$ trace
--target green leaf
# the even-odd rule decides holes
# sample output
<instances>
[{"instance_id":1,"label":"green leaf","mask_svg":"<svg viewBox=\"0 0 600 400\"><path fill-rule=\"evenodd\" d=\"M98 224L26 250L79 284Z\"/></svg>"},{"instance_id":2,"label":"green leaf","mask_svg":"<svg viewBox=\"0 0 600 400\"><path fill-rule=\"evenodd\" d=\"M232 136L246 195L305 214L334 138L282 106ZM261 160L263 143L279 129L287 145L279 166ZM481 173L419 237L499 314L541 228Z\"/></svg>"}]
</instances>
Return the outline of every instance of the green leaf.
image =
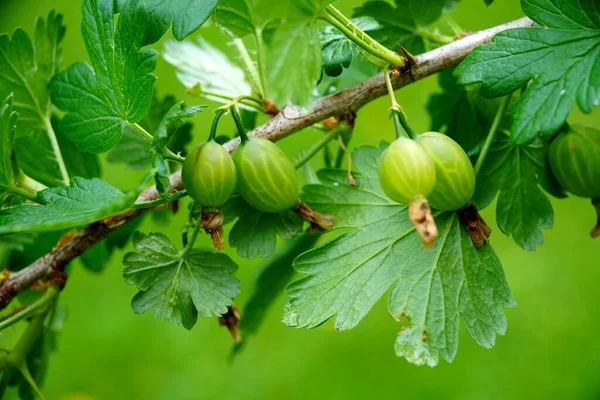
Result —
<instances>
[{"instance_id":1,"label":"green leaf","mask_svg":"<svg viewBox=\"0 0 600 400\"><path fill-rule=\"evenodd\" d=\"M137 170L145 169L151 165L152 160L151 143L140 135L128 127L126 127L120 140L118 145L113 148L107 155L107 159L110 163L119 164L126 164L129 168Z\"/></svg>"},{"instance_id":2,"label":"green leaf","mask_svg":"<svg viewBox=\"0 0 600 400\"><path fill-rule=\"evenodd\" d=\"M77 149L74 143L63 134L58 127L59 122L53 119L53 124L57 140L62 153L66 155L64 161L67 171L70 176L75 176L87 178L96 178L101 176L102 170L98 156L94 154L82 152Z\"/></svg>"},{"instance_id":3,"label":"green leaf","mask_svg":"<svg viewBox=\"0 0 600 400\"><path fill-rule=\"evenodd\" d=\"M157 52L152 49L140 50L144 46L150 44L159 38L153 32L155 19L151 18L152 8L137 0L128 1L121 11L117 26L115 26L113 0L84 0L82 29L85 42L93 68L84 63L77 63L55 76L51 82L52 98L56 106L68 112L61 121L61 129L77 146L81 150L93 153L105 152L117 144L127 123L137 123L148 111L152 97L152 88L156 77L152 73L155 68Z\"/></svg>"},{"instance_id":4,"label":"green leaf","mask_svg":"<svg viewBox=\"0 0 600 400\"><path fill-rule=\"evenodd\" d=\"M8 209L0 210L0 234L34 231L39 232L72 228L99 220L125 210L132 205L147 182L148 177L134 190L125 194L106 182L96 178L90 179L76 177L71 180L71 185L46 189L38 193L38 199L44 205L23 205Z\"/></svg>"},{"instance_id":5,"label":"green leaf","mask_svg":"<svg viewBox=\"0 0 600 400\"><path fill-rule=\"evenodd\" d=\"M260 23L257 21L253 11L256 5L256 1L244 0L220 0L214 15L214 19L218 26L232 36L242 38L250 34L256 34L257 30L260 30Z\"/></svg>"},{"instance_id":6,"label":"green leaf","mask_svg":"<svg viewBox=\"0 0 600 400\"><path fill-rule=\"evenodd\" d=\"M18 164L26 174L37 181L48 186L63 186L61 169L57 163L55 149L55 145L65 156L62 161L69 176L78 176L88 178L101 177L101 166L97 155L79 151L75 145L61 130L58 118L52 116L51 122L56 142L51 141L48 135L40 135L35 131L19 134L16 141Z\"/></svg>"},{"instance_id":7,"label":"green leaf","mask_svg":"<svg viewBox=\"0 0 600 400\"><path fill-rule=\"evenodd\" d=\"M13 110L13 96L11 95L0 104L0 191L0 195L10 190L18 182L20 173L17 162L15 150L15 135L18 113Z\"/></svg>"},{"instance_id":8,"label":"green leaf","mask_svg":"<svg viewBox=\"0 0 600 400\"><path fill-rule=\"evenodd\" d=\"M280 213L264 213L250 206L240 196L234 196L221 208L226 224L238 218L229 234L229 245L237 250L239 256L252 259L258 256L263 258L271 256L275 250L278 236L284 239L290 239L302 232L303 222L293 211L287 210Z\"/></svg>"},{"instance_id":9,"label":"green leaf","mask_svg":"<svg viewBox=\"0 0 600 400\"><path fill-rule=\"evenodd\" d=\"M42 386L46 377L51 353L58 349L58 338L63 329L64 323L67 313L64 307L58 304L51 313L49 318L44 324L41 331L35 338L25 358L25 364L33 380L37 386ZM34 400L40 398L29 381L20 375L17 383L19 396L19 399L26 400Z\"/></svg>"},{"instance_id":10,"label":"green leaf","mask_svg":"<svg viewBox=\"0 0 600 400\"><path fill-rule=\"evenodd\" d=\"M547 179L547 150L544 143L540 139L530 145L519 147L512 145L507 135L501 134L496 140L492 146L483 164L477 179L474 203L479 210L488 206L498 194L496 211L498 225L504 234L512 236L514 241L525 250L531 251L543 243L543 235L541 228L547 229L553 227L554 215L552 206L549 200L539 187L539 179Z\"/></svg>"},{"instance_id":11,"label":"green leaf","mask_svg":"<svg viewBox=\"0 0 600 400\"><path fill-rule=\"evenodd\" d=\"M189 41L180 42L170 41L166 43L163 58L177 69L177 79L188 88L192 88L207 99L222 103L228 103L233 98L243 95L250 95L252 91L241 68L235 64L222 52L202 39L198 39L197 43Z\"/></svg>"},{"instance_id":12,"label":"green leaf","mask_svg":"<svg viewBox=\"0 0 600 400\"><path fill-rule=\"evenodd\" d=\"M342 72L344 68L348 68L355 57L360 53L360 49L351 41L337 29L330 24L319 30L319 35L322 51L322 66L325 73L329 76L339 76ZM370 17L360 17L352 20L355 26L367 33L381 28L378 22Z\"/></svg>"},{"instance_id":13,"label":"green leaf","mask_svg":"<svg viewBox=\"0 0 600 400\"><path fill-rule=\"evenodd\" d=\"M486 347L494 346L496 335L505 333L507 323L501 307L512 307L514 303L501 265L490 244L478 251L454 213L437 214L435 218L440 235L433 250L428 251L423 248L404 207L393 202L382 192L377 179L377 165L382 149L363 147L354 152L354 161L358 172L359 187L349 186L343 170L322 170L319 174L322 184L305 186L304 200L321 211L335 214L337 228L348 228L344 233L332 240L299 256L294 263L295 269L306 276L292 283L286 290L291 299L286 306L283 322L290 326L311 328L319 325L333 317L336 330L346 330L356 326L383 294L391 288L388 305L391 315L396 318L407 317L409 324L400 331L396 343L396 353L414 364L436 365L440 358L452 362L457 350L459 321L463 322L468 332L479 345Z\"/></svg>"},{"instance_id":14,"label":"green leaf","mask_svg":"<svg viewBox=\"0 0 600 400\"><path fill-rule=\"evenodd\" d=\"M24 234L17 234L2 236L0 236L0 248L10 250L21 252L26 248L24 247L34 244L36 238L34 234Z\"/></svg>"},{"instance_id":15,"label":"green leaf","mask_svg":"<svg viewBox=\"0 0 600 400\"><path fill-rule=\"evenodd\" d=\"M293 260L301 253L311 248L321 236L306 232L297 236L282 247L271 257L266 262L262 268L254 286L256 286L251 296L247 302L242 313L243 317L239 325L242 335L243 341L233 346L232 353L234 357L248 342L248 338L257 333L263 321L276 299L283 291L292 278L294 271L292 267Z\"/></svg>"},{"instance_id":16,"label":"green leaf","mask_svg":"<svg viewBox=\"0 0 600 400\"><path fill-rule=\"evenodd\" d=\"M311 94L318 81L321 71L321 48L315 19L302 19L295 21L291 21L280 26L275 33L272 41L267 50L267 61L266 70L268 71L267 80L268 94L281 106L289 101L302 105L307 104L311 99ZM296 60L292 64L288 60Z\"/></svg>"},{"instance_id":17,"label":"green leaf","mask_svg":"<svg viewBox=\"0 0 600 400\"><path fill-rule=\"evenodd\" d=\"M99 242L86 251L80 256L80 260L87 270L95 273L99 273L103 272L107 265L110 258L110 254L104 241Z\"/></svg>"},{"instance_id":18,"label":"green leaf","mask_svg":"<svg viewBox=\"0 0 600 400\"><path fill-rule=\"evenodd\" d=\"M140 291L132 299L132 307L135 313L142 313L154 307L154 316L163 320L171 320L177 325L181 323L186 329L191 329L196 322L198 313L206 317L219 316L227 311L227 307L233 304L233 299L239 292L239 282L233 275L238 266L225 254L205 249L194 249L186 256L175 248L165 235L158 233L145 234L135 231L132 241L136 251L125 254L123 262L125 266L123 277L130 284L135 284Z\"/></svg>"},{"instance_id":19,"label":"green leaf","mask_svg":"<svg viewBox=\"0 0 600 400\"><path fill-rule=\"evenodd\" d=\"M4 100L9 94L14 93L14 108L20 116L17 122L16 145L19 164L26 174L47 185L62 185L69 181L63 165L62 155L50 121L51 111L50 93L48 87L48 83L58 68L61 58L61 50L59 46L65 34L65 27L62 23L62 16L52 11L46 19L37 18L33 40L20 28L16 29L11 38L7 33L0 36L0 98Z\"/></svg>"},{"instance_id":20,"label":"green leaf","mask_svg":"<svg viewBox=\"0 0 600 400\"><path fill-rule=\"evenodd\" d=\"M158 193L164 198L168 197L168 193L170 189L169 171L168 166L165 160L159 155L155 153L152 158L153 167L155 170L155 182Z\"/></svg>"},{"instance_id":21,"label":"green leaf","mask_svg":"<svg viewBox=\"0 0 600 400\"><path fill-rule=\"evenodd\" d=\"M164 138L164 129L166 126L166 141L161 139L161 144L167 147L176 153L186 155L186 146L191 140L192 123L184 123L180 124L180 120L173 124L171 123L165 125L163 121L170 112L171 108L179 106L174 96L168 95L161 100L154 96L148 113L139 123L145 130L161 137ZM107 160L112 163L125 163L129 168L136 169L144 169L151 165L152 161L151 143L146 139L127 126L118 145L108 153ZM183 117L187 116L187 109L181 106L177 109L185 110L182 115ZM195 106L190 110L197 110L201 106ZM161 133L157 133L160 129Z\"/></svg>"},{"instance_id":22,"label":"green leaf","mask_svg":"<svg viewBox=\"0 0 600 400\"><path fill-rule=\"evenodd\" d=\"M431 95L426 106L431 118L432 123L431 127L432 131L443 132L457 142L470 155L477 154L486 136L491 121L487 121L485 115L479 110L483 107L482 103L494 103L494 101L482 97L478 87L457 85L452 76L452 70L447 70L438 74L438 79L442 92ZM494 104L489 104L490 108L498 107Z\"/></svg>"},{"instance_id":23,"label":"green leaf","mask_svg":"<svg viewBox=\"0 0 600 400\"><path fill-rule=\"evenodd\" d=\"M511 132L511 143L522 145L531 143L539 133L548 138L554 135L563 125L575 101L583 112L589 113L600 101L600 11L595 0L563 0L559 2L548 0L521 0L522 8L527 15L543 27L520 28L501 32L494 37L491 44L477 47L455 71L459 84L482 82L482 92L485 97L496 97L506 95L530 83L517 104L513 117Z\"/></svg>"},{"instance_id":24,"label":"green leaf","mask_svg":"<svg viewBox=\"0 0 600 400\"><path fill-rule=\"evenodd\" d=\"M154 138L152 145L155 147L160 147L166 145L167 142L171 140L173 135L177 133L178 128L184 125L184 119L192 117L197 113L203 110L205 106L201 105L197 105L189 107L184 107L182 100L172 106L165 114L153 134Z\"/></svg>"},{"instance_id":25,"label":"green leaf","mask_svg":"<svg viewBox=\"0 0 600 400\"><path fill-rule=\"evenodd\" d=\"M84 267L95 273L101 273L107 267L113 252L117 249L123 249L128 243L134 233L144 218L144 214L113 232L105 239L95 245L90 249L81 255L80 259Z\"/></svg>"},{"instance_id":26,"label":"green leaf","mask_svg":"<svg viewBox=\"0 0 600 400\"><path fill-rule=\"evenodd\" d=\"M150 24L153 28L148 39L151 44L158 41L166 32L172 23L174 37L180 41L184 39L203 25L212 14L220 0L179 0L175 1L153 0L145 0L146 7L149 11L149 15L152 19Z\"/></svg>"},{"instance_id":27,"label":"green leaf","mask_svg":"<svg viewBox=\"0 0 600 400\"><path fill-rule=\"evenodd\" d=\"M417 0L394 0L395 7L384 1L377 0L375 1L368 1L360 7L355 8L353 16L358 17L364 16L374 18L382 28L370 34L374 39L389 48L397 50L398 43L415 55L428 50L431 39L435 43L436 37L429 32L426 28L439 19L446 4L445 0L431 0L427 1Z\"/></svg>"}]
</instances>

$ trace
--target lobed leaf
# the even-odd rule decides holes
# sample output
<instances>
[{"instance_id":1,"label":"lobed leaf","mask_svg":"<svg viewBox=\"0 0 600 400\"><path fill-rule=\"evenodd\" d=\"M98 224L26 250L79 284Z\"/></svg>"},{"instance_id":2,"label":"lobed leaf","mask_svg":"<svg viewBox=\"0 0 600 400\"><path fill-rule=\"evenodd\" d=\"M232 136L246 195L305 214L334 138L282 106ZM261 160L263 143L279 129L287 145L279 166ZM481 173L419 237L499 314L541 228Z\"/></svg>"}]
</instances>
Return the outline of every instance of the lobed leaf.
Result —
<instances>
[{"instance_id":1,"label":"lobed leaf","mask_svg":"<svg viewBox=\"0 0 600 400\"><path fill-rule=\"evenodd\" d=\"M72 228L86 224L105 218L129 208L135 201L148 179L146 178L140 186L126 195L106 182L97 178L89 179L76 177L71 180L71 185L46 189L38 193L38 200L44 205L22 205L11 208L0 210L0 234L34 231L39 232Z\"/></svg>"},{"instance_id":2,"label":"lobed leaf","mask_svg":"<svg viewBox=\"0 0 600 400\"><path fill-rule=\"evenodd\" d=\"M322 68L326 75L334 77L340 75L344 69L348 68L356 56L360 53L360 49L356 45L337 29L331 25L327 25L319 30L319 38L321 43L322 59ZM359 17L352 20L355 26L367 33L382 28L377 21L369 17Z\"/></svg>"},{"instance_id":3,"label":"lobed leaf","mask_svg":"<svg viewBox=\"0 0 600 400\"><path fill-rule=\"evenodd\" d=\"M163 320L172 320L176 325L181 324L187 329L191 329L196 322L198 314L208 317L221 315L227 312L227 307L233 304L233 299L239 292L239 282L233 275L238 266L225 254L205 249L193 249L187 256L177 250L165 235L158 233L143 234L136 230L131 241L136 251L125 254L123 262L125 266L123 277L130 284L135 284L140 291L132 298L132 307L135 313L143 313L154 307L154 316Z\"/></svg>"},{"instance_id":4,"label":"lobed leaf","mask_svg":"<svg viewBox=\"0 0 600 400\"><path fill-rule=\"evenodd\" d=\"M342 170L325 170L320 173L322 185L311 185L306 188L303 199L321 210L334 214L337 226L351 229L331 241L300 255L294 262L295 269L306 276L292 283L286 290L291 299L287 304L283 320L289 326L312 328L334 317L335 329L344 330L355 327L383 294L391 288L388 304L389 311L394 318L408 317L409 325L401 330L396 341L396 353L417 364L436 365L440 358L452 361L456 353L458 341L458 321L462 320L467 330L476 342L485 347L493 346L496 336L505 332L507 323L501 307L512 307L514 303L502 267L491 246L487 245L481 250L476 250L466 231L454 213L437 213L436 220L440 236L432 252L424 250L404 207L394 203L385 196L377 180L377 165L382 149L363 147L354 152L354 160L359 173L359 187L348 186Z\"/></svg>"},{"instance_id":5,"label":"lobed leaf","mask_svg":"<svg viewBox=\"0 0 600 400\"><path fill-rule=\"evenodd\" d=\"M17 162L15 150L15 136L18 113L13 110L13 96L11 95L0 104L0 195L2 195L10 190L18 182L20 173Z\"/></svg>"},{"instance_id":6,"label":"lobed leaf","mask_svg":"<svg viewBox=\"0 0 600 400\"><path fill-rule=\"evenodd\" d=\"M250 86L246 80L243 70L232 62L225 54L205 41L199 39L196 44L190 41L178 42L170 41L166 43L163 56L167 62L176 67L178 80L189 89L193 89L207 99L222 103L226 103L238 96L252 94Z\"/></svg>"},{"instance_id":7,"label":"lobed leaf","mask_svg":"<svg viewBox=\"0 0 600 400\"><path fill-rule=\"evenodd\" d=\"M192 123L183 123L179 117L185 118L189 114L201 110L200 106L185 108L179 103L177 103L175 97L169 95L159 100L157 96L153 97L148 113L139 123L146 131L151 132L158 138L161 146L166 146L174 152L184 155L186 154L186 147L191 141L191 133ZM133 169L144 169L152 164L152 144L128 127L126 126L119 144L108 153L107 160L112 163L123 163ZM171 114L171 118L165 119L168 114ZM173 115L177 118L172 120Z\"/></svg>"},{"instance_id":8,"label":"lobed leaf","mask_svg":"<svg viewBox=\"0 0 600 400\"><path fill-rule=\"evenodd\" d=\"M46 19L37 18L33 39L21 28L16 29L12 35L4 34L0 35L0 98L5 99L9 94L14 93L14 109L20 116L17 122L16 139L17 158L20 166L26 174L44 184L50 186L60 185L68 183L68 178L62 166L62 154L50 121L51 111L50 92L47 85L58 68L61 60L61 44L66 29L62 22L62 15L51 11Z\"/></svg>"},{"instance_id":9,"label":"lobed leaf","mask_svg":"<svg viewBox=\"0 0 600 400\"><path fill-rule=\"evenodd\" d=\"M502 134L493 144L483 164L477 179L474 203L479 210L486 207L498 196L496 209L498 226L507 235L512 236L514 241L525 250L531 251L543 243L542 227L546 229L553 227L554 215L551 203L539 186L548 184L551 177L548 165L546 144L539 140L527 146L518 147L511 144L507 135Z\"/></svg>"},{"instance_id":10,"label":"lobed leaf","mask_svg":"<svg viewBox=\"0 0 600 400\"><path fill-rule=\"evenodd\" d=\"M182 38L196 29L210 14L218 2L210 0L199 5L196 1L181 1L175 6L169 2L154 0L147 2L132 0L120 5L120 16L116 26L114 18L115 8L112 0L84 0L82 30L92 67L84 63L77 63L55 77L51 82L52 98L56 105L67 112L61 123L62 130L82 150L93 153L105 152L117 144L126 125L139 122L147 113L151 103L157 52L152 49L141 49L157 41L166 31L172 21L175 37Z\"/></svg>"},{"instance_id":11,"label":"lobed leaf","mask_svg":"<svg viewBox=\"0 0 600 400\"><path fill-rule=\"evenodd\" d=\"M218 6L215 11L214 18L218 26L234 37L242 38L250 34L257 34L261 29L261 22L257 21L256 17L254 13L257 1L245 0L220 0Z\"/></svg>"},{"instance_id":12,"label":"lobed leaf","mask_svg":"<svg viewBox=\"0 0 600 400\"><path fill-rule=\"evenodd\" d=\"M278 236L284 239L290 239L301 233L303 229L303 222L292 210L287 210L280 213L268 213L262 212L250 206L240 196L235 196L221 207L226 223L237 219L229 234L229 246L236 248L239 256L252 259L258 256L262 258L271 256L275 250Z\"/></svg>"},{"instance_id":13,"label":"lobed leaf","mask_svg":"<svg viewBox=\"0 0 600 400\"><path fill-rule=\"evenodd\" d=\"M267 92L281 105L288 101L303 105L307 104L311 99L312 92L320 76L321 70L321 49L315 18L305 18L285 23L275 31L274 36L267 50ZM293 59L298 61L292 63L288 61Z\"/></svg>"},{"instance_id":14,"label":"lobed leaf","mask_svg":"<svg viewBox=\"0 0 600 400\"><path fill-rule=\"evenodd\" d=\"M442 132L457 142L470 156L478 153L486 136L499 104L494 104L495 100L483 98L478 87L457 85L452 76L452 70L446 70L437 75L442 92L431 95L426 106L431 118L431 131ZM486 110L492 111L486 114Z\"/></svg>"},{"instance_id":15,"label":"lobed leaf","mask_svg":"<svg viewBox=\"0 0 600 400\"><path fill-rule=\"evenodd\" d=\"M422 53L429 48L431 39L426 28L440 18L444 9L447 5L445 0L432 0L428 1L416 0L394 0L394 6L384 0L368 1L354 10L353 17L369 17L375 19L382 27L370 35L388 48L396 50L399 44L414 54Z\"/></svg>"},{"instance_id":16,"label":"lobed leaf","mask_svg":"<svg viewBox=\"0 0 600 400\"><path fill-rule=\"evenodd\" d=\"M460 84L482 82L482 94L488 97L502 96L528 85L516 106L511 131L511 140L513 144L523 145L531 143L539 133L548 138L554 135L563 125L575 102L583 112L589 113L600 101L600 12L594 0L566 0L558 2L550 0L522 0L521 4L525 13L536 22L545 26L507 30L496 35L490 44L477 47L454 72Z\"/></svg>"}]
</instances>

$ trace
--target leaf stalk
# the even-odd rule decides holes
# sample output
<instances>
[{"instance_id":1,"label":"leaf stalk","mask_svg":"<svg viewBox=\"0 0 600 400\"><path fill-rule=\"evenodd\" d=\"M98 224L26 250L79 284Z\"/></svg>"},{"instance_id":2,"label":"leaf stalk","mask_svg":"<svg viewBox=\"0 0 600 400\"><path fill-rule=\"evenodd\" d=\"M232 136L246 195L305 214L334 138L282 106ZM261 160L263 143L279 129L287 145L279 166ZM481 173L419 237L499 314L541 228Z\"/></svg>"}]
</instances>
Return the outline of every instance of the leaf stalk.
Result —
<instances>
[{"instance_id":1,"label":"leaf stalk","mask_svg":"<svg viewBox=\"0 0 600 400\"><path fill-rule=\"evenodd\" d=\"M500 122L508 107L512 93L504 97L496 114L478 158L474 167L475 176L477 176L490 149L496 136Z\"/></svg>"}]
</instances>

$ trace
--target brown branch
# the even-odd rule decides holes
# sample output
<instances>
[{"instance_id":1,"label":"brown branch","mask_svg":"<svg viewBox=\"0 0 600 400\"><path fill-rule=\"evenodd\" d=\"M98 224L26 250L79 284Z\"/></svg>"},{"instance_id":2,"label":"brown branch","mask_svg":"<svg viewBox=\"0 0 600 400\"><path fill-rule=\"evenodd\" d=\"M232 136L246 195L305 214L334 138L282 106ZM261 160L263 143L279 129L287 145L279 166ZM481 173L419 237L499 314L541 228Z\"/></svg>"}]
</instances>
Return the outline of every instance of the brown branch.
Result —
<instances>
[{"instance_id":1,"label":"brown branch","mask_svg":"<svg viewBox=\"0 0 600 400\"><path fill-rule=\"evenodd\" d=\"M332 116L354 113L367 103L387 94L383 73L373 77L351 87L334 93L316 101L311 110L304 112L297 106L289 105L267 122L250 132L249 136L261 137L276 141ZM14 273L0 286L0 310L6 307L16 295L40 279L48 276L53 272L61 273L68 263L114 231L149 209L132 209L103 220L92 223L78 233L70 234L58 243L52 251L22 270ZM487 42L497 33L507 29L527 27L536 25L529 18L523 18L492 28L474 33L442 47L411 58L409 67L400 74L395 74L392 81L394 88L399 88L458 64L476 47ZM161 198L154 186L140 194L137 202L146 202ZM180 172L175 172L170 178L172 192L183 189ZM224 146L232 153L238 145L239 138L228 141Z\"/></svg>"}]
</instances>

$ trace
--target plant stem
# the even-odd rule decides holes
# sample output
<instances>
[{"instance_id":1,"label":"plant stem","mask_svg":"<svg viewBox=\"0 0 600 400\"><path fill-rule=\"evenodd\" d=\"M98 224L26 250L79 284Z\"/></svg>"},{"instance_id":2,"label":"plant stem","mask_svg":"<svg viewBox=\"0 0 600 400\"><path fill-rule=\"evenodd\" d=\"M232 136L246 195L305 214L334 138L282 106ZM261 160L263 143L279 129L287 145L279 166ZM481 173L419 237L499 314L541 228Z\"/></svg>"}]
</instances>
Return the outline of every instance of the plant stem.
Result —
<instances>
[{"instance_id":1,"label":"plant stem","mask_svg":"<svg viewBox=\"0 0 600 400\"><path fill-rule=\"evenodd\" d=\"M0 331L18 322L27 317L31 316L40 310L42 310L41 313L45 313L51 304L54 299L59 293L58 289L51 285L46 291L42 297L22 311L7 318L1 321L0 322Z\"/></svg>"},{"instance_id":2,"label":"plant stem","mask_svg":"<svg viewBox=\"0 0 600 400\"><path fill-rule=\"evenodd\" d=\"M47 186L43 184L24 174L23 174L20 180L20 185L21 187L25 187L29 189L34 192L37 192L42 190L47 189Z\"/></svg>"},{"instance_id":3,"label":"plant stem","mask_svg":"<svg viewBox=\"0 0 600 400\"><path fill-rule=\"evenodd\" d=\"M262 76L257 69L255 64L250 55L244 43L241 39L237 38L232 42L237 50L243 64L249 77L253 90L262 96L264 96L265 91L265 87L264 82ZM257 44L260 40L257 36L256 40Z\"/></svg>"},{"instance_id":4,"label":"plant stem","mask_svg":"<svg viewBox=\"0 0 600 400\"><path fill-rule=\"evenodd\" d=\"M127 122L128 126L134 130L135 132L139 134L147 140L151 142L154 140L153 136L141 126L137 123L131 123Z\"/></svg>"},{"instance_id":5,"label":"plant stem","mask_svg":"<svg viewBox=\"0 0 600 400\"><path fill-rule=\"evenodd\" d=\"M194 93L191 89L188 89L187 93L194 96L207 97L209 96L224 100L227 100L230 104L236 97L229 96L222 94L201 89L198 93ZM253 100L244 99L240 99L239 103L254 110L258 112L263 112L262 102L258 99L251 96L246 96ZM256 106L258 103L259 107Z\"/></svg>"},{"instance_id":6,"label":"plant stem","mask_svg":"<svg viewBox=\"0 0 600 400\"><path fill-rule=\"evenodd\" d=\"M222 116L226 111L225 109L218 109L215 111L215 115L212 123L210 132L208 140L210 141L214 141L216 137L216 134L219 121Z\"/></svg>"},{"instance_id":7,"label":"plant stem","mask_svg":"<svg viewBox=\"0 0 600 400\"><path fill-rule=\"evenodd\" d=\"M245 128L244 128L238 111L236 105L232 105L234 106L229 107L230 110L242 142L245 142L249 140Z\"/></svg>"},{"instance_id":8,"label":"plant stem","mask_svg":"<svg viewBox=\"0 0 600 400\"><path fill-rule=\"evenodd\" d=\"M58 141L50 120L48 118L44 118L45 126L50 143L58 165L62 180L65 185L68 185L70 181L70 178L68 173L66 167Z\"/></svg>"},{"instance_id":9,"label":"plant stem","mask_svg":"<svg viewBox=\"0 0 600 400\"><path fill-rule=\"evenodd\" d=\"M10 193L23 197L31 201L36 202L41 204L40 200L37 199L37 194L30 188L26 186L17 186L13 184L7 188Z\"/></svg>"},{"instance_id":10,"label":"plant stem","mask_svg":"<svg viewBox=\"0 0 600 400\"><path fill-rule=\"evenodd\" d=\"M404 57L386 48L361 30L355 25L332 5L328 5L320 16L320 18L328 22L339 30L349 39L358 46L368 53L390 64L398 66L404 66L406 62Z\"/></svg>"},{"instance_id":11,"label":"plant stem","mask_svg":"<svg viewBox=\"0 0 600 400\"><path fill-rule=\"evenodd\" d=\"M267 86L265 78L265 69L264 54L264 50L262 38L262 30L255 30L256 48L257 57L258 73L260 81L262 92L261 94L263 99L267 99Z\"/></svg>"},{"instance_id":12,"label":"plant stem","mask_svg":"<svg viewBox=\"0 0 600 400\"><path fill-rule=\"evenodd\" d=\"M128 126L147 140L153 143L154 137L150 133L137 123L132 124L132 123L127 122ZM169 148L164 148L161 156L165 159L170 160L181 163L185 160L185 158L172 152Z\"/></svg>"},{"instance_id":13,"label":"plant stem","mask_svg":"<svg viewBox=\"0 0 600 400\"><path fill-rule=\"evenodd\" d=\"M489 151L494 140L500 123L503 116L504 115L509 104L512 93L504 97L496 114L485 141L483 145L478 158L474 167L475 176L477 176Z\"/></svg>"},{"instance_id":14,"label":"plant stem","mask_svg":"<svg viewBox=\"0 0 600 400\"><path fill-rule=\"evenodd\" d=\"M443 11L442 15L446 22L450 27L456 36L461 36L464 32L464 31L447 11Z\"/></svg>"},{"instance_id":15,"label":"plant stem","mask_svg":"<svg viewBox=\"0 0 600 400\"><path fill-rule=\"evenodd\" d=\"M31 349L42 332L44 327L44 323L47 314L45 312L34 317L14 348L12 349L7 357L7 367L12 370L18 370L28 382L38 397L43 400L44 397L32 377L26 363L26 358Z\"/></svg>"},{"instance_id":16,"label":"plant stem","mask_svg":"<svg viewBox=\"0 0 600 400\"><path fill-rule=\"evenodd\" d=\"M162 198L151 201L140 202L138 203L134 203L133 208L140 209L157 207L158 206L169 203L187 196L187 192L185 189L180 191L173 193L166 198Z\"/></svg>"},{"instance_id":17,"label":"plant stem","mask_svg":"<svg viewBox=\"0 0 600 400\"><path fill-rule=\"evenodd\" d=\"M442 44L440 45L448 44L454 41L454 38L451 36L444 35L426 30L417 30L415 33L423 38L428 40L437 44Z\"/></svg>"},{"instance_id":18,"label":"plant stem","mask_svg":"<svg viewBox=\"0 0 600 400\"><path fill-rule=\"evenodd\" d=\"M294 167L297 169L303 166L307 162L325 146L332 140L341 135L341 131L348 128L338 126L325 134L307 150L301 154L300 158L294 163Z\"/></svg>"},{"instance_id":19,"label":"plant stem","mask_svg":"<svg viewBox=\"0 0 600 400\"><path fill-rule=\"evenodd\" d=\"M193 247L198 235L200 230L202 217L200 216L199 220L197 221L191 236L186 246L183 251L181 258L185 259ZM202 212L199 214L202 215Z\"/></svg>"},{"instance_id":20,"label":"plant stem","mask_svg":"<svg viewBox=\"0 0 600 400\"><path fill-rule=\"evenodd\" d=\"M417 134L409 125L405 114L400 106L397 101L395 97L393 86L391 81L390 74L389 66L384 67L384 76L391 104L391 110L397 137L398 138L404 136L408 138L416 138ZM406 134L403 133L401 127L403 127L406 132Z\"/></svg>"},{"instance_id":21,"label":"plant stem","mask_svg":"<svg viewBox=\"0 0 600 400\"><path fill-rule=\"evenodd\" d=\"M164 159L171 160L179 163L183 163L185 161L185 157L179 156L181 155L176 154L169 149L165 148L162 155Z\"/></svg>"}]
</instances>

